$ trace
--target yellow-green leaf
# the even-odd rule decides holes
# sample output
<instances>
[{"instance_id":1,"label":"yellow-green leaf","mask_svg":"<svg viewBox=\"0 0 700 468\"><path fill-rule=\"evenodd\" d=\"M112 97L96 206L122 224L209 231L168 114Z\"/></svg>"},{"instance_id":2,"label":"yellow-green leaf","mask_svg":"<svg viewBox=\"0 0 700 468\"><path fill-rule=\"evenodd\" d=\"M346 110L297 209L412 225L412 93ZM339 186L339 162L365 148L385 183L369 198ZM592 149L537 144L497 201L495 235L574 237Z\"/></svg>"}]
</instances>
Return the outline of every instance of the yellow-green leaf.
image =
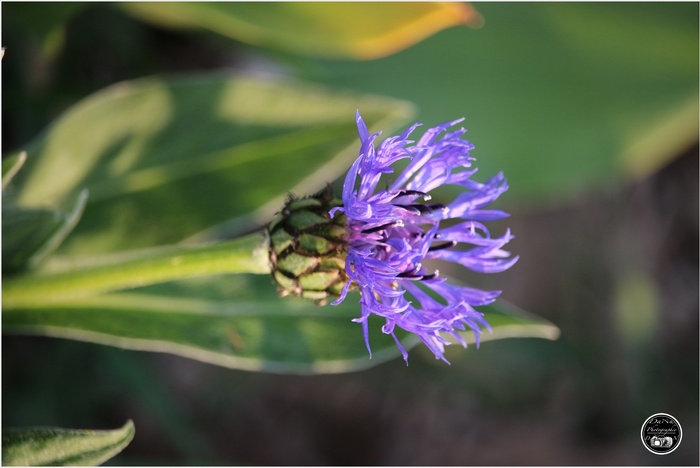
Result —
<instances>
[{"instance_id":1,"label":"yellow-green leaf","mask_svg":"<svg viewBox=\"0 0 700 468\"><path fill-rule=\"evenodd\" d=\"M478 23L480 19L478 13L466 3L434 2L397 3L391 2L283 2L265 3L243 2L186 2L170 3L130 2L120 4L123 8L144 20L171 27L200 28L255 45L288 51L297 54L333 58L370 59L386 56L404 49L441 30L451 26Z\"/></svg>"}]
</instances>

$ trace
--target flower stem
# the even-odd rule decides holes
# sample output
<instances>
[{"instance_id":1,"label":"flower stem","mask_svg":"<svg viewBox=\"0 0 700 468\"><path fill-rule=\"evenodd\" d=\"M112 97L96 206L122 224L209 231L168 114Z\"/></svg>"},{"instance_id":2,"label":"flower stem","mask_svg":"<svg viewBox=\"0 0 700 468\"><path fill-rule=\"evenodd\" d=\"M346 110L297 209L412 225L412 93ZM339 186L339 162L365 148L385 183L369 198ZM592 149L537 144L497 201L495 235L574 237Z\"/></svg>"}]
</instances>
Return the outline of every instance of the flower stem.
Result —
<instances>
[{"instance_id":1,"label":"flower stem","mask_svg":"<svg viewBox=\"0 0 700 468\"><path fill-rule=\"evenodd\" d=\"M233 273L269 274L268 239L260 232L229 241L199 246L170 246L122 253L81 266L74 266L63 271L24 274L20 276L3 279L2 292L3 309L42 306L65 300L92 296L107 292L144 286L198 276Z\"/></svg>"}]
</instances>

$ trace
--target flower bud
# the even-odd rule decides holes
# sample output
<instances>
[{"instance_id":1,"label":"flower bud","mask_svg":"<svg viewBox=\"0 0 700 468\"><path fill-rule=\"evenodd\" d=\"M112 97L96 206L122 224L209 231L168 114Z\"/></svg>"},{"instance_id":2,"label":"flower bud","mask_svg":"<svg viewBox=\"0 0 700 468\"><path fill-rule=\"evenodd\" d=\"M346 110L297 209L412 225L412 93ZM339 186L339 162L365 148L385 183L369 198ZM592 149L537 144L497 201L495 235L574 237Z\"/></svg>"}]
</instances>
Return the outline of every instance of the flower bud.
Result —
<instances>
[{"instance_id":1,"label":"flower bud","mask_svg":"<svg viewBox=\"0 0 700 468\"><path fill-rule=\"evenodd\" d=\"M268 227L270 242L270 257L273 277L278 285L281 296L294 295L315 301L320 305L324 304L329 296L338 296L349 279L345 271L346 249L346 217L339 212L332 218L328 213L332 208L343 205L341 201L333 198L330 186L314 196L302 199L289 198L282 211L278 212Z\"/></svg>"}]
</instances>

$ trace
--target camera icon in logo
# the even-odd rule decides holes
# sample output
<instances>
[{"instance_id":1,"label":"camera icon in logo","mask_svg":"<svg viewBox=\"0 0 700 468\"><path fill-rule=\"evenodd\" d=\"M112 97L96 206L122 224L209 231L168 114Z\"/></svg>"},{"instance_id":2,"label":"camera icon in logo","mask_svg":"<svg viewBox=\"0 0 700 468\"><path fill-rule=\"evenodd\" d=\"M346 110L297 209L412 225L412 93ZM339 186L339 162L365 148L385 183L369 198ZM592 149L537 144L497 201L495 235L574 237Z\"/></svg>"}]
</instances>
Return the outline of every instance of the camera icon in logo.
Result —
<instances>
[{"instance_id":1,"label":"camera icon in logo","mask_svg":"<svg viewBox=\"0 0 700 468\"><path fill-rule=\"evenodd\" d=\"M654 436L650 439L650 443L652 447L657 448L670 448L673 444L673 440L672 438L667 436L662 438L660 437Z\"/></svg>"}]
</instances>

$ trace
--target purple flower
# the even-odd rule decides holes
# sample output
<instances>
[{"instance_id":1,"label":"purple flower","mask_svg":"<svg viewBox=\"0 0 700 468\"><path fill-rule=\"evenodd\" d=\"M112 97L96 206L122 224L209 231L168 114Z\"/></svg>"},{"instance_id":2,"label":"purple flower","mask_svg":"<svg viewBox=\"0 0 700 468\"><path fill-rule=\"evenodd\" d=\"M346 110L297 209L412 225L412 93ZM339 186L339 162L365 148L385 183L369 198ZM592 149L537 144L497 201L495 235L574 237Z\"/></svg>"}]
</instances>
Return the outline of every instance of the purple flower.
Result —
<instances>
[{"instance_id":1,"label":"purple flower","mask_svg":"<svg viewBox=\"0 0 700 468\"><path fill-rule=\"evenodd\" d=\"M438 272L425 269L424 260L433 259L456 263L476 272L492 273L506 270L519 259L501 248L513 238L508 229L502 237L492 238L483 222L508 217L504 211L483 209L509 188L501 172L482 184L471 179L477 170L471 166L474 160L469 154L474 145L461 138L466 129L447 131L464 119L445 123L427 130L417 143L407 138L421 124L414 124L401 135L388 138L375 150L374 142L380 133L370 135L358 111L356 117L361 144L359 156L348 172L343 187L343 206L330 210L330 216L341 210L347 217L347 255L345 269L349 279L334 306L343 301L352 284L361 291L361 316L353 320L362 324L365 342L370 353L368 319L372 314L385 318L382 332L393 336L405 360L409 355L395 335L396 327L417 335L436 357L445 361L444 348L450 335L466 348L466 343L458 331L473 329L478 347L482 327L491 329L482 314L474 308L492 303L501 291L487 291L450 284ZM430 204L430 192L443 185L455 185L464 190L449 204ZM385 190L376 190L383 175L393 173L392 164L406 158L409 163ZM456 220L446 225L445 220Z\"/></svg>"}]
</instances>

